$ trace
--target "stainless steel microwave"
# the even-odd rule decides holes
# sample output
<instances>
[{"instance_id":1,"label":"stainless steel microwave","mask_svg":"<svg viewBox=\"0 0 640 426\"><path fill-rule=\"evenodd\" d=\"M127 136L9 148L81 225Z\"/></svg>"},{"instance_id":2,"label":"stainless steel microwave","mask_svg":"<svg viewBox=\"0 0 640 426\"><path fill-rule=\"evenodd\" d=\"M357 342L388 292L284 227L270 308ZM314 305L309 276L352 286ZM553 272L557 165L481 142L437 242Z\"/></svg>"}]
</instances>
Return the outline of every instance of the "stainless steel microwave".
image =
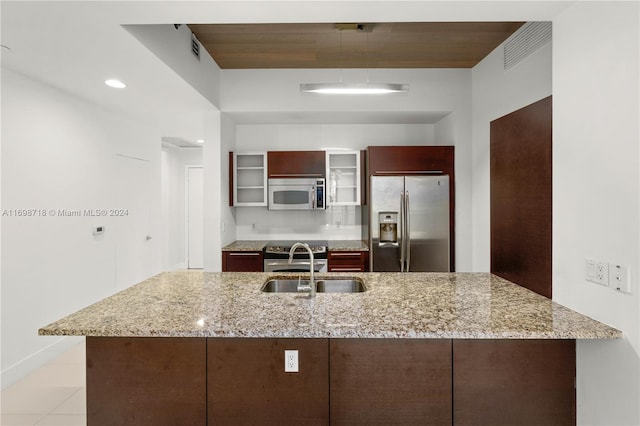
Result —
<instances>
[{"instance_id":1,"label":"stainless steel microwave","mask_svg":"<svg viewBox=\"0 0 640 426\"><path fill-rule=\"evenodd\" d=\"M323 210L326 208L325 199L325 178L273 178L268 180L268 192L269 196L268 205L269 210Z\"/></svg>"}]
</instances>

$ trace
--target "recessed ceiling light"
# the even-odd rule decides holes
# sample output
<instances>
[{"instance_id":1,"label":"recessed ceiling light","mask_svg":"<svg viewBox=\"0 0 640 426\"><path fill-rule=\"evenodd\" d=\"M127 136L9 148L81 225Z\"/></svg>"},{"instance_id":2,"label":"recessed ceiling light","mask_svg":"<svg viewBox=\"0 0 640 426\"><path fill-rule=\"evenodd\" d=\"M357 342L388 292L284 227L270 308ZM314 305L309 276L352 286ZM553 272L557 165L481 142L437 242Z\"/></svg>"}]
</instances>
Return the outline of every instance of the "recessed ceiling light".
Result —
<instances>
[{"instance_id":1,"label":"recessed ceiling light","mask_svg":"<svg viewBox=\"0 0 640 426\"><path fill-rule=\"evenodd\" d=\"M199 139L195 141L198 142L196 143L203 144L204 142L204 140L203 139Z\"/></svg>"},{"instance_id":2,"label":"recessed ceiling light","mask_svg":"<svg viewBox=\"0 0 640 426\"><path fill-rule=\"evenodd\" d=\"M121 89L127 87L126 84L119 80L115 79L109 79L105 81L105 84L111 87Z\"/></svg>"}]
</instances>

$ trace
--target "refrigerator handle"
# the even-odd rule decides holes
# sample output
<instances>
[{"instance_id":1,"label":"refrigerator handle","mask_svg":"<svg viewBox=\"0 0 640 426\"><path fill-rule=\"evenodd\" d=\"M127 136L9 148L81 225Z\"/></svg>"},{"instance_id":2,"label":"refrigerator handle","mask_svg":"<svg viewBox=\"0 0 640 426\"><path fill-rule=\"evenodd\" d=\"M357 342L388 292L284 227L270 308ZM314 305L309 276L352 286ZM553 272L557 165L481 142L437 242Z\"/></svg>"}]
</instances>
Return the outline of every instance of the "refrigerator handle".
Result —
<instances>
[{"instance_id":1,"label":"refrigerator handle","mask_svg":"<svg viewBox=\"0 0 640 426\"><path fill-rule=\"evenodd\" d=\"M407 190L405 193L405 233L406 255L406 271L409 272L410 266L411 248L410 225L410 202L409 193Z\"/></svg>"},{"instance_id":2,"label":"refrigerator handle","mask_svg":"<svg viewBox=\"0 0 640 426\"><path fill-rule=\"evenodd\" d=\"M404 272L405 260L405 214L404 210L405 200L405 196L404 192L400 192L400 224L399 228L400 236L400 260L399 258L401 272Z\"/></svg>"}]
</instances>

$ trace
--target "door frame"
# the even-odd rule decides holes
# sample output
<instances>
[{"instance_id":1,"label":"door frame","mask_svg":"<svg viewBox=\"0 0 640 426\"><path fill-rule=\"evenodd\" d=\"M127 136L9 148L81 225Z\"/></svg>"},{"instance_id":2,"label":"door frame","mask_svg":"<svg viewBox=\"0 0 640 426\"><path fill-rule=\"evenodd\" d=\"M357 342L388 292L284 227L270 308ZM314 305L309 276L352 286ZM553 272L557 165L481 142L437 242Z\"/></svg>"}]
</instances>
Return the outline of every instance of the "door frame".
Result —
<instances>
[{"instance_id":1,"label":"door frame","mask_svg":"<svg viewBox=\"0 0 640 426\"><path fill-rule=\"evenodd\" d=\"M185 165L184 180L185 189L184 192L184 198L185 218L184 222L185 232L185 247L184 245L185 263L186 269L190 269L189 266L189 245L190 241L189 228L189 173L190 169L203 169L203 165L192 164L194 165Z\"/></svg>"}]
</instances>

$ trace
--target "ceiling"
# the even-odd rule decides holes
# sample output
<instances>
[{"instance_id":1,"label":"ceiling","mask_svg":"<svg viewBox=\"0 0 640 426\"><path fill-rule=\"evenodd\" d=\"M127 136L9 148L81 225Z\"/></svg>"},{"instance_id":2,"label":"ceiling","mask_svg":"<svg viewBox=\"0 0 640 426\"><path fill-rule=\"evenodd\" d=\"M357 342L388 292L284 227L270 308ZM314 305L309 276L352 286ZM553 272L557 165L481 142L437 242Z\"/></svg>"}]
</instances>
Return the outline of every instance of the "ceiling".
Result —
<instances>
[{"instance_id":1,"label":"ceiling","mask_svg":"<svg viewBox=\"0 0 640 426\"><path fill-rule=\"evenodd\" d=\"M472 68L525 23L520 22L396 22L392 23L361 23L343 24L321 23L259 24L190 24L189 27L202 45L222 69L361 68Z\"/></svg>"}]
</instances>

